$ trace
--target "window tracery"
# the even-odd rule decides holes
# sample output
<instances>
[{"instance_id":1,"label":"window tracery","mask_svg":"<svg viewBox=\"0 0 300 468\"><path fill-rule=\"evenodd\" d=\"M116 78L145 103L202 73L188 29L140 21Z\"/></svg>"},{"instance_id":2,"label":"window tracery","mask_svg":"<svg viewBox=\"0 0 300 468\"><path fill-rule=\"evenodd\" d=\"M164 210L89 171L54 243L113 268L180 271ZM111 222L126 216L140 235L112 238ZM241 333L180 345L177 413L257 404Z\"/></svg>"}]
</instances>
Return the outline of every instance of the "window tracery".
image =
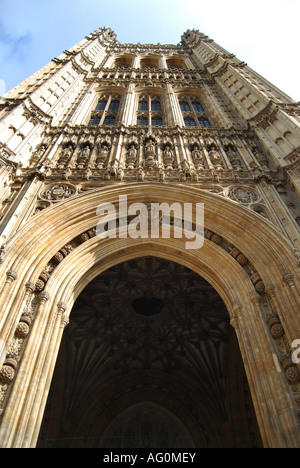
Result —
<instances>
[{"instance_id":1,"label":"window tracery","mask_svg":"<svg viewBox=\"0 0 300 468\"><path fill-rule=\"evenodd\" d=\"M197 96L179 96L179 105L182 113L183 119L185 126L190 127L210 127L211 125L210 121L207 116L206 112L202 104Z\"/></svg>"},{"instance_id":2,"label":"window tracery","mask_svg":"<svg viewBox=\"0 0 300 468\"><path fill-rule=\"evenodd\" d=\"M156 126L163 126L163 116L161 100L159 96L147 95L140 95L138 104L137 121L137 126L145 126L149 125Z\"/></svg>"},{"instance_id":3,"label":"window tracery","mask_svg":"<svg viewBox=\"0 0 300 468\"><path fill-rule=\"evenodd\" d=\"M101 96L95 108L92 112L88 124L90 126L96 126L100 125L107 126L115 125L116 121L117 121L118 113L120 106L121 97L117 95L109 95L105 96Z\"/></svg>"}]
</instances>

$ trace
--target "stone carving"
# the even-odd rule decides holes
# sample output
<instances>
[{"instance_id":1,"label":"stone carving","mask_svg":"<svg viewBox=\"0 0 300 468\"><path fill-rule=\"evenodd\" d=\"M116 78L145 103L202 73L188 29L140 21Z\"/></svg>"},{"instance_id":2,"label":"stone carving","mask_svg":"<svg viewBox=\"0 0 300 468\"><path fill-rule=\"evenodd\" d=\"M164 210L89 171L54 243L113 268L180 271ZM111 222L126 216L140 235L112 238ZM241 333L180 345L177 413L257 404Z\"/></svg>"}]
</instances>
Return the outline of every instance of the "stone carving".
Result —
<instances>
[{"instance_id":1,"label":"stone carving","mask_svg":"<svg viewBox=\"0 0 300 468\"><path fill-rule=\"evenodd\" d=\"M244 187L234 187L230 189L228 194L229 198L240 203L245 204L249 204L254 202L258 200L258 195L254 191Z\"/></svg>"},{"instance_id":2,"label":"stone carving","mask_svg":"<svg viewBox=\"0 0 300 468\"><path fill-rule=\"evenodd\" d=\"M238 154L232 147L228 147L227 151L226 152L229 160L234 170L239 172L243 170L243 168L240 160L238 156Z\"/></svg>"},{"instance_id":3,"label":"stone carving","mask_svg":"<svg viewBox=\"0 0 300 468\"><path fill-rule=\"evenodd\" d=\"M198 147L195 147L192 152L192 158L195 165L196 169L201 170L205 169L204 168L204 159L202 154Z\"/></svg>"},{"instance_id":4,"label":"stone carving","mask_svg":"<svg viewBox=\"0 0 300 468\"><path fill-rule=\"evenodd\" d=\"M213 150L209 151L209 155L211 162L216 170L218 171L222 171L223 170L222 161L219 153L215 149L211 149Z\"/></svg>"},{"instance_id":5,"label":"stone carving","mask_svg":"<svg viewBox=\"0 0 300 468\"><path fill-rule=\"evenodd\" d=\"M127 153L126 161L127 169L134 169L136 163L137 155L137 151L133 143L131 145Z\"/></svg>"},{"instance_id":6,"label":"stone carving","mask_svg":"<svg viewBox=\"0 0 300 468\"><path fill-rule=\"evenodd\" d=\"M79 168L83 168L87 163L89 159L90 151L91 151L89 145L85 146L81 149L77 158L77 167Z\"/></svg>"},{"instance_id":7,"label":"stone carving","mask_svg":"<svg viewBox=\"0 0 300 468\"><path fill-rule=\"evenodd\" d=\"M59 166L64 166L70 159L73 153L73 147L70 143L68 146L63 149L59 158L58 161Z\"/></svg>"},{"instance_id":8,"label":"stone carving","mask_svg":"<svg viewBox=\"0 0 300 468\"><path fill-rule=\"evenodd\" d=\"M137 180L141 181L144 180L144 172L141 166L138 170L137 176Z\"/></svg>"},{"instance_id":9,"label":"stone carving","mask_svg":"<svg viewBox=\"0 0 300 468\"><path fill-rule=\"evenodd\" d=\"M38 148L37 149L32 155L30 159L30 165L36 165L40 160L45 153L47 148L45 145L43 145Z\"/></svg>"},{"instance_id":10,"label":"stone carving","mask_svg":"<svg viewBox=\"0 0 300 468\"><path fill-rule=\"evenodd\" d=\"M102 145L97 156L96 161L97 168L102 169L104 166L107 160L109 152L109 149L107 145Z\"/></svg>"},{"instance_id":11,"label":"stone carving","mask_svg":"<svg viewBox=\"0 0 300 468\"><path fill-rule=\"evenodd\" d=\"M3 263L5 254L6 252L6 248L5 244L3 244L0 249L0 264Z\"/></svg>"},{"instance_id":12,"label":"stone carving","mask_svg":"<svg viewBox=\"0 0 300 468\"><path fill-rule=\"evenodd\" d=\"M163 159L165 166L166 170L172 170L173 168L174 158L173 153L169 145L167 145L164 151L163 155Z\"/></svg>"},{"instance_id":13,"label":"stone carving","mask_svg":"<svg viewBox=\"0 0 300 468\"><path fill-rule=\"evenodd\" d=\"M156 168L158 165L158 163L156 159L156 152L155 145L152 139L151 139L146 143L145 148L145 166L150 169Z\"/></svg>"},{"instance_id":14,"label":"stone carving","mask_svg":"<svg viewBox=\"0 0 300 468\"><path fill-rule=\"evenodd\" d=\"M75 187L69 185L63 184L58 184L51 187L50 187L41 193L41 198L52 201L53 202L60 201L66 199L70 197L76 193L76 191Z\"/></svg>"},{"instance_id":15,"label":"stone carving","mask_svg":"<svg viewBox=\"0 0 300 468\"><path fill-rule=\"evenodd\" d=\"M256 159L260 165L262 169L267 171L269 170L268 163L266 159L263 155L259 150L257 147L254 147L252 151Z\"/></svg>"}]
</instances>

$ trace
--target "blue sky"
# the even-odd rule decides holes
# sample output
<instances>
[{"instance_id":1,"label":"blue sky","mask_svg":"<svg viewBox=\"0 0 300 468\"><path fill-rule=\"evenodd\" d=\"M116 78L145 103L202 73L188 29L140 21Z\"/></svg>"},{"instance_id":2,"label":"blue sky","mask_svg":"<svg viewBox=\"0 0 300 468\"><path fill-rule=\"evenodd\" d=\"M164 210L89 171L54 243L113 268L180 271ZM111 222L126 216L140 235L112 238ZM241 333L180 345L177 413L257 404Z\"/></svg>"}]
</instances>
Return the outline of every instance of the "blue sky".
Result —
<instances>
[{"instance_id":1,"label":"blue sky","mask_svg":"<svg viewBox=\"0 0 300 468\"><path fill-rule=\"evenodd\" d=\"M113 28L119 41L123 43L146 43L177 44L185 30L195 28L206 34L296 100L300 101L299 21L300 15L300 0L252 0L248 2L240 0L114 0L0 0L0 95L7 91L48 63L53 58L74 45L91 32L103 26Z\"/></svg>"}]
</instances>

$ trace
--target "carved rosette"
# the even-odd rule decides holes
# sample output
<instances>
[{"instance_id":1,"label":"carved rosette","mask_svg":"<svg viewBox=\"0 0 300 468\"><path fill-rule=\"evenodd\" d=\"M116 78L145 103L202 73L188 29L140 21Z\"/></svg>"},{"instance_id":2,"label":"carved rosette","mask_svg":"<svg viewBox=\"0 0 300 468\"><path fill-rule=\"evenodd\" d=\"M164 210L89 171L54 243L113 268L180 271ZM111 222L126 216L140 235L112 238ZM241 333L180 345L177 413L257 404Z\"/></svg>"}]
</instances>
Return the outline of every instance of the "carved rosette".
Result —
<instances>
[{"instance_id":1,"label":"carved rosette","mask_svg":"<svg viewBox=\"0 0 300 468\"><path fill-rule=\"evenodd\" d=\"M246 187L231 187L228 192L228 197L232 200L238 202L242 204L248 205L258 200L258 196L256 192L253 190Z\"/></svg>"},{"instance_id":2,"label":"carved rosette","mask_svg":"<svg viewBox=\"0 0 300 468\"><path fill-rule=\"evenodd\" d=\"M73 186L69 184L55 184L50 186L41 192L40 197L43 200L45 200L53 202L58 202L69 198L75 194L76 194L76 188Z\"/></svg>"}]
</instances>

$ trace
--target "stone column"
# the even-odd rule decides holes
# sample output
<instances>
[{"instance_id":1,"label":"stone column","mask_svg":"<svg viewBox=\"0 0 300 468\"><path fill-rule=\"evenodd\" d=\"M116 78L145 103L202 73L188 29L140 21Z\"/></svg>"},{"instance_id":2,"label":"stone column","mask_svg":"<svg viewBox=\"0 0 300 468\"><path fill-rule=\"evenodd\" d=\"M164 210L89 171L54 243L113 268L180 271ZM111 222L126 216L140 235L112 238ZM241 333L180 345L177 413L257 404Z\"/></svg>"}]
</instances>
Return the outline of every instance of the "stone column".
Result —
<instances>
[{"instance_id":1,"label":"stone column","mask_svg":"<svg viewBox=\"0 0 300 468\"><path fill-rule=\"evenodd\" d=\"M6 406L0 428L0 438L3 448L23 448L31 446L32 420L32 409L38 400L38 397L42 390L39 384L42 360L42 355L41 350L43 347L48 321L46 314L44 312L46 304L50 298L48 292L42 292L39 296L39 305L37 315L34 323L32 332L27 343L25 352L20 363L17 376L10 395L15 404ZM37 417L38 407L34 417Z\"/></svg>"},{"instance_id":2,"label":"stone column","mask_svg":"<svg viewBox=\"0 0 300 468\"><path fill-rule=\"evenodd\" d=\"M171 84L167 83L166 102L165 100L166 108L166 115L168 122L167 120L167 125L171 126L176 125L180 126L184 126L184 124L181 111L178 102L176 98Z\"/></svg>"},{"instance_id":3,"label":"stone column","mask_svg":"<svg viewBox=\"0 0 300 468\"><path fill-rule=\"evenodd\" d=\"M29 425L35 429L33 429L31 438L32 440L31 445L33 448L36 444L39 436L40 427L42 422L44 411L46 405L49 392L58 354L62 339L64 330L69 322L69 318L66 312L67 307L65 303L59 302L57 305L57 313L55 317L55 322L52 329L51 337L49 337L47 351L43 367L42 375L40 383L44 389L40 396L40 400L34 402L38 412L32 410L32 415L31 417L33 423Z\"/></svg>"},{"instance_id":4,"label":"stone column","mask_svg":"<svg viewBox=\"0 0 300 468\"><path fill-rule=\"evenodd\" d=\"M133 68L140 68L140 57L137 53L137 56L136 54L133 60L132 67Z\"/></svg>"},{"instance_id":5,"label":"stone column","mask_svg":"<svg viewBox=\"0 0 300 468\"><path fill-rule=\"evenodd\" d=\"M162 69L168 69L167 62L165 57L162 53L162 55L160 55L159 60L159 67Z\"/></svg>"},{"instance_id":6,"label":"stone column","mask_svg":"<svg viewBox=\"0 0 300 468\"><path fill-rule=\"evenodd\" d=\"M239 304L235 305L230 313L231 319L231 325L235 328L244 364L264 447L269 448L279 447L284 448L298 447L300 442L299 429L299 420L292 402L288 397L288 391L286 378L280 367L273 342L267 331L260 305L260 296L254 292L245 307Z\"/></svg>"},{"instance_id":7,"label":"stone column","mask_svg":"<svg viewBox=\"0 0 300 468\"><path fill-rule=\"evenodd\" d=\"M134 89L135 87L133 83L130 83L127 90L126 94L124 98L123 112L122 113L121 124L122 124L126 126L135 125L135 96Z\"/></svg>"}]
</instances>

